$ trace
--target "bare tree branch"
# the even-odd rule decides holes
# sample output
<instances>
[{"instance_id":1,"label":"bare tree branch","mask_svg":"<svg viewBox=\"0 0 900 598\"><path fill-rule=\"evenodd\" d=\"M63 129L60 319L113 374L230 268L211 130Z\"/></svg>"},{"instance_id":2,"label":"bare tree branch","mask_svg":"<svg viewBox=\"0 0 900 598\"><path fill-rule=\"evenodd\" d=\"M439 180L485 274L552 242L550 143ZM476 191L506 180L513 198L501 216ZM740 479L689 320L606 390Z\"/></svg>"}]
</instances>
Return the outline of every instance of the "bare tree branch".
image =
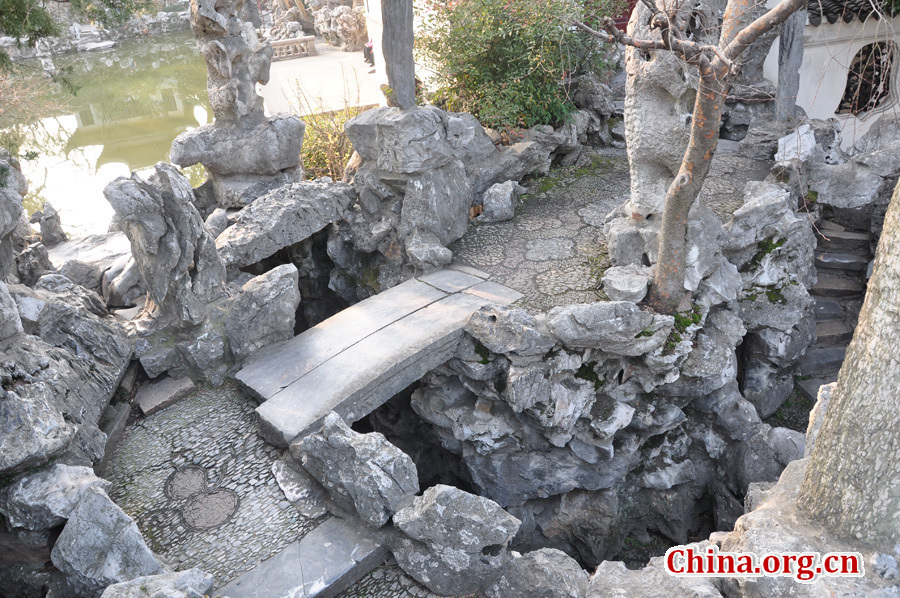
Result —
<instances>
[{"instance_id":1,"label":"bare tree branch","mask_svg":"<svg viewBox=\"0 0 900 598\"><path fill-rule=\"evenodd\" d=\"M806 4L806 0L782 0L778 5L757 19L734 36L724 49L724 55L733 61L763 34L773 29L785 21L788 17Z\"/></svg>"}]
</instances>

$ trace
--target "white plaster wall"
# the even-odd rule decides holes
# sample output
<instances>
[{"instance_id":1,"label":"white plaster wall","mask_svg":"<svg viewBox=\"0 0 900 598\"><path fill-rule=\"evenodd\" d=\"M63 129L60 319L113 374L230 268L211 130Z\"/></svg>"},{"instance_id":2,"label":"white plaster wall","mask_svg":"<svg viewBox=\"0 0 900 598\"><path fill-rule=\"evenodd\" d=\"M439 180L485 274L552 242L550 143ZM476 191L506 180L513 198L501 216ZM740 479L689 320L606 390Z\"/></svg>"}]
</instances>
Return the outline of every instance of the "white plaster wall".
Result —
<instances>
[{"instance_id":1,"label":"white plaster wall","mask_svg":"<svg viewBox=\"0 0 900 598\"><path fill-rule=\"evenodd\" d=\"M847 70L854 56L863 46L878 41L892 40L897 43L900 30L900 17L875 21L872 17L864 23L855 20L849 24L839 21L832 25L825 21L818 27L806 25L803 36L804 52L797 102L811 118L822 119L836 118L842 125L842 148L848 149L886 113L898 112L898 87L900 68L900 52L895 52L895 64L892 70L891 95L875 110L857 116L846 114L836 116L835 112L843 95L847 81ZM766 58L764 65L764 76L776 85L778 78L778 54L779 44L777 39Z\"/></svg>"}]
</instances>

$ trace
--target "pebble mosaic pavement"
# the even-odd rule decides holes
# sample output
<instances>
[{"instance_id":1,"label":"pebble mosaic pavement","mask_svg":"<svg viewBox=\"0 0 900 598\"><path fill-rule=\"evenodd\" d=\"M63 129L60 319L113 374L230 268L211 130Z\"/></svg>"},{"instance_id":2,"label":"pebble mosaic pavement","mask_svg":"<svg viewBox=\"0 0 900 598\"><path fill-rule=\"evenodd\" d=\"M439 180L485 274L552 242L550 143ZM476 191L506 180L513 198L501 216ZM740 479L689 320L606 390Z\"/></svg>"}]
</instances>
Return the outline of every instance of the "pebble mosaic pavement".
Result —
<instances>
[{"instance_id":1,"label":"pebble mosaic pavement","mask_svg":"<svg viewBox=\"0 0 900 598\"><path fill-rule=\"evenodd\" d=\"M533 312L546 311L558 305L592 302L607 299L599 288L601 273L609 266L603 229L604 217L628 199L630 188L628 161L624 150L611 148L589 149L579 162L587 165L552 169L549 176L532 179L528 184L528 191L521 197L513 220L494 224L475 223L461 240L451 245L456 261L491 273L491 280L517 290L525 296L515 304ZM768 173L772 163L746 157L734 152L720 151L715 158L700 197L725 223L742 203L743 185L750 180L762 180Z\"/></svg>"},{"instance_id":2,"label":"pebble mosaic pavement","mask_svg":"<svg viewBox=\"0 0 900 598\"><path fill-rule=\"evenodd\" d=\"M214 389L201 389L174 405L137 422L127 428L107 471L107 477L112 483L111 498L136 521L151 548L181 570L196 566L214 575L216 587L220 587L304 535L321 522L303 518L286 499L271 473L272 463L281 455L279 450L266 444L258 435L253 403L232 385Z\"/></svg>"}]
</instances>

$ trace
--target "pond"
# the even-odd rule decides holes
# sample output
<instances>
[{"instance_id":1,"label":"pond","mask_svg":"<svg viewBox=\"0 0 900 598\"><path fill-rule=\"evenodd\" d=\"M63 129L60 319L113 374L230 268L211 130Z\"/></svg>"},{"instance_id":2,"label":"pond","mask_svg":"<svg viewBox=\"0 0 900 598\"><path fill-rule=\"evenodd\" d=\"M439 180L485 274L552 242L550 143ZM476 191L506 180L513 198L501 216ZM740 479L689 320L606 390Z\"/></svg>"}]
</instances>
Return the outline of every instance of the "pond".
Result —
<instances>
[{"instance_id":1,"label":"pond","mask_svg":"<svg viewBox=\"0 0 900 598\"><path fill-rule=\"evenodd\" d=\"M113 212L102 193L104 187L113 179L167 160L171 142L179 133L212 121L206 89L206 68L189 31L140 39L126 40L107 50L54 57L56 67L71 68L67 78L78 87L76 96L59 89L54 98L56 106L30 126L18 128L17 135L21 141L20 156L32 151L36 158L21 161L23 171L29 182L29 194L24 205L29 214L47 200L59 211L64 228L76 236L106 232ZM205 175L201 166L196 166L186 172L194 185L201 183Z\"/></svg>"}]
</instances>

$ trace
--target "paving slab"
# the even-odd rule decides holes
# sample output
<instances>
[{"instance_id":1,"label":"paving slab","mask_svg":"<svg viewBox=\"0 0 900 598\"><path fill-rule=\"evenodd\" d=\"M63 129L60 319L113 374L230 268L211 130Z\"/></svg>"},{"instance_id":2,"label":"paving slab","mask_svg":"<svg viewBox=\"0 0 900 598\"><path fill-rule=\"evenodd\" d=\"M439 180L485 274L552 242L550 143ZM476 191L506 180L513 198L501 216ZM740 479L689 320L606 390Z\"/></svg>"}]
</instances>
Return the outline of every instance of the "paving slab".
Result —
<instances>
[{"instance_id":1,"label":"paving slab","mask_svg":"<svg viewBox=\"0 0 900 598\"><path fill-rule=\"evenodd\" d=\"M461 291L483 282L481 278L455 270L450 269L446 269L427 274L416 279L447 293L453 293Z\"/></svg>"},{"instance_id":2,"label":"paving slab","mask_svg":"<svg viewBox=\"0 0 900 598\"><path fill-rule=\"evenodd\" d=\"M366 300L364 309L346 309L286 342L258 353L236 374L236 379L252 394L261 400L267 400L306 374L362 339L388 326L394 322L447 296L445 292L417 280L410 280Z\"/></svg>"},{"instance_id":3,"label":"paving slab","mask_svg":"<svg viewBox=\"0 0 900 598\"><path fill-rule=\"evenodd\" d=\"M844 314L844 307L838 300L824 297L815 297L814 313L817 321L820 322L842 318Z\"/></svg>"},{"instance_id":4,"label":"paving slab","mask_svg":"<svg viewBox=\"0 0 900 598\"><path fill-rule=\"evenodd\" d=\"M867 254L870 249L870 241L868 233L864 233L849 231L835 231L829 230L824 232L824 239L820 234L816 245L821 249L831 252L840 253L860 253Z\"/></svg>"},{"instance_id":5,"label":"paving slab","mask_svg":"<svg viewBox=\"0 0 900 598\"><path fill-rule=\"evenodd\" d=\"M818 393L819 389L822 385L831 383L837 381L837 375L827 377L813 378L799 381L797 385L800 389L803 395L814 403L817 401Z\"/></svg>"},{"instance_id":6,"label":"paving slab","mask_svg":"<svg viewBox=\"0 0 900 598\"><path fill-rule=\"evenodd\" d=\"M281 447L287 446L295 437L313 432L330 411L336 411L349 422L359 419L448 359L455 352L462 330L472 313L487 303L486 299L460 292L410 314L347 348L278 393L257 408L261 433L268 442ZM363 302L351 309L362 309Z\"/></svg>"},{"instance_id":7,"label":"paving slab","mask_svg":"<svg viewBox=\"0 0 900 598\"><path fill-rule=\"evenodd\" d=\"M859 281L831 274L823 271L818 274L818 281L810 291L811 294L825 297L844 298L863 294L867 287Z\"/></svg>"},{"instance_id":8,"label":"paving slab","mask_svg":"<svg viewBox=\"0 0 900 598\"><path fill-rule=\"evenodd\" d=\"M809 351L797 361L797 366L804 375L819 377L825 377L837 373L841 366L846 354L846 347L832 347L807 350Z\"/></svg>"},{"instance_id":9,"label":"paving slab","mask_svg":"<svg viewBox=\"0 0 900 598\"><path fill-rule=\"evenodd\" d=\"M474 268L458 262L454 262L447 266L450 269L457 270L461 272L487 280L490 276L490 274L481 270Z\"/></svg>"},{"instance_id":10,"label":"paving slab","mask_svg":"<svg viewBox=\"0 0 900 598\"><path fill-rule=\"evenodd\" d=\"M387 549L383 538L376 532L370 531L358 521L352 522L332 517L320 525L299 541L291 544L279 553L220 589L219 593L230 598L328 598L338 594L380 565L387 555Z\"/></svg>"},{"instance_id":11,"label":"paving slab","mask_svg":"<svg viewBox=\"0 0 900 598\"><path fill-rule=\"evenodd\" d=\"M187 377L176 379L167 376L161 380L152 382L140 388L136 394L135 400L144 415L149 415L172 405L192 393L196 388L192 380Z\"/></svg>"},{"instance_id":12,"label":"paving slab","mask_svg":"<svg viewBox=\"0 0 900 598\"><path fill-rule=\"evenodd\" d=\"M524 294L494 282L489 281L485 281L469 288L464 291L465 293L477 296L495 303L506 304L512 303L522 298Z\"/></svg>"},{"instance_id":13,"label":"paving slab","mask_svg":"<svg viewBox=\"0 0 900 598\"><path fill-rule=\"evenodd\" d=\"M815 259L815 265L819 268L856 271L861 272L867 271L869 259L866 255L860 255L844 253L835 253L825 252L823 253L817 253Z\"/></svg>"},{"instance_id":14,"label":"paving slab","mask_svg":"<svg viewBox=\"0 0 900 598\"><path fill-rule=\"evenodd\" d=\"M852 337L854 329L843 321L834 319L817 322L816 327L817 340L815 345L820 346L835 345L839 344L845 346L848 344Z\"/></svg>"}]
</instances>

